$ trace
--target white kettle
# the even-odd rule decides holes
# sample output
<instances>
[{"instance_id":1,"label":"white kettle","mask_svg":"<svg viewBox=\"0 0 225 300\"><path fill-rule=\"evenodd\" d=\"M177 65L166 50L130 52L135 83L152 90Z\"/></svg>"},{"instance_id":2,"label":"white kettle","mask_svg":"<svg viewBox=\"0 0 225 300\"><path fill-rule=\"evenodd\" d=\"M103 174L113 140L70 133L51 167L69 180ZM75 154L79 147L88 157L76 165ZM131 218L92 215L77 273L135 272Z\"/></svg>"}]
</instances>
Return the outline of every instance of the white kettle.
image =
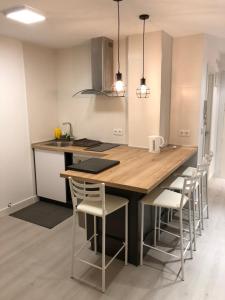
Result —
<instances>
[{"instance_id":1,"label":"white kettle","mask_svg":"<svg viewBox=\"0 0 225 300\"><path fill-rule=\"evenodd\" d=\"M165 141L163 137L161 136L151 136L147 137L149 138L149 152L154 153L159 153L160 151L160 147L162 147L165 143Z\"/></svg>"}]
</instances>

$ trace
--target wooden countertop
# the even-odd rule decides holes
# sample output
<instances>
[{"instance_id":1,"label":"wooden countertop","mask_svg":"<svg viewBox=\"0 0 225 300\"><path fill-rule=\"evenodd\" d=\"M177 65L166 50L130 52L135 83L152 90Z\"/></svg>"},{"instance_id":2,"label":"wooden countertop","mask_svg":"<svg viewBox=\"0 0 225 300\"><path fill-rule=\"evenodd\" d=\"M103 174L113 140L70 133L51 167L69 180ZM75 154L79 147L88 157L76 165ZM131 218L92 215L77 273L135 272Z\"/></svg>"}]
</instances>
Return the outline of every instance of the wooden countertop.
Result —
<instances>
[{"instance_id":1,"label":"wooden countertop","mask_svg":"<svg viewBox=\"0 0 225 300\"><path fill-rule=\"evenodd\" d=\"M104 152L106 159L119 160L120 164L112 168L98 174L92 174L70 170L61 172L60 176L65 178L70 177L80 180L90 182L103 182L108 186L143 193L147 193L151 191L183 164L195 154L197 153L197 148L189 147L178 147L175 149L170 148L172 147L165 148L158 154L149 153L147 149L129 147L127 146L120 146ZM65 152L70 152L71 148L76 148L73 152L81 154L90 154L93 156L101 156L103 153L89 152L90 153L79 147L66 147ZM77 148L80 148L79 152Z\"/></svg>"}]
</instances>

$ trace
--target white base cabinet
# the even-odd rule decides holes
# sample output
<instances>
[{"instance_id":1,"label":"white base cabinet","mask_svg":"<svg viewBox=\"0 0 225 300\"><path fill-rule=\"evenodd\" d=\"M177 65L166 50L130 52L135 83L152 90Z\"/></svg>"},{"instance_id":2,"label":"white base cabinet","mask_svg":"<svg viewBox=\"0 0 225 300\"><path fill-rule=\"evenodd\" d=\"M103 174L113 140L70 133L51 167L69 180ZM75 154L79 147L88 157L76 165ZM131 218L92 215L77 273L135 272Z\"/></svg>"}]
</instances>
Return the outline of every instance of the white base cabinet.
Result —
<instances>
[{"instance_id":1,"label":"white base cabinet","mask_svg":"<svg viewBox=\"0 0 225 300\"><path fill-rule=\"evenodd\" d=\"M41 150L35 149L35 158L36 174L37 194L38 196L54 200L61 202L66 203L66 184L65 179L60 177L60 172L65 170L65 160L64 153L60 153L58 152Z\"/></svg>"}]
</instances>

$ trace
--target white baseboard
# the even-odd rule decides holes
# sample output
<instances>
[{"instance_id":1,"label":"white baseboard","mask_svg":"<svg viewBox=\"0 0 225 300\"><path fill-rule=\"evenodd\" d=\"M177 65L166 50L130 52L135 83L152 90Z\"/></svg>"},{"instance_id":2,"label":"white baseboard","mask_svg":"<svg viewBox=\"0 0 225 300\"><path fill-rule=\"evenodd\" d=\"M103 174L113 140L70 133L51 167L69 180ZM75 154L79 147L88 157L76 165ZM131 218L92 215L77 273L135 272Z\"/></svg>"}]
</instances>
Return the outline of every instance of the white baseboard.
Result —
<instances>
[{"instance_id":1,"label":"white baseboard","mask_svg":"<svg viewBox=\"0 0 225 300\"><path fill-rule=\"evenodd\" d=\"M4 208L0 210L0 217L2 217L8 215L28 206L39 201L37 196L32 196L17 203L13 204L9 207Z\"/></svg>"}]
</instances>

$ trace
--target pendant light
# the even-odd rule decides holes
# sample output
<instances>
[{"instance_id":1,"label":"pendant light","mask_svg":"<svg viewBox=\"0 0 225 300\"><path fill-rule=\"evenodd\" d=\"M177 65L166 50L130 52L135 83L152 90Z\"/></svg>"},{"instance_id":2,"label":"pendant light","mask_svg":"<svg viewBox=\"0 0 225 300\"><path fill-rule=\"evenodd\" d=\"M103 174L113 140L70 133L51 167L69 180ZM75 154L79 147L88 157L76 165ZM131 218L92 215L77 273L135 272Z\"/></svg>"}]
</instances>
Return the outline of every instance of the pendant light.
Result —
<instances>
[{"instance_id":1,"label":"pendant light","mask_svg":"<svg viewBox=\"0 0 225 300\"><path fill-rule=\"evenodd\" d=\"M116 74L115 83L114 81L113 88L114 96L123 97L125 96L125 85L122 78L122 74L120 71L120 1L123 1L121 0L112 0L117 2L118 16L118 71Z\"/></svg>"},{"instance_id":2,"label":"pendant light","mask_svg":"<svg viewBox=\"0 0 225 300\"><path fill-rule=\"evenodd\" d=\"M146 78L144 77L145 65L145 23L148 18L149 20L149 15L145 14L143 14L139 16L139 19L143 21L143 60L142 73L142 77L140 81L140 86L137 88L136 93L138 98L148 98L150 93L150 89L147 87L146 82Z\"/></svg>"}]
</instances>

